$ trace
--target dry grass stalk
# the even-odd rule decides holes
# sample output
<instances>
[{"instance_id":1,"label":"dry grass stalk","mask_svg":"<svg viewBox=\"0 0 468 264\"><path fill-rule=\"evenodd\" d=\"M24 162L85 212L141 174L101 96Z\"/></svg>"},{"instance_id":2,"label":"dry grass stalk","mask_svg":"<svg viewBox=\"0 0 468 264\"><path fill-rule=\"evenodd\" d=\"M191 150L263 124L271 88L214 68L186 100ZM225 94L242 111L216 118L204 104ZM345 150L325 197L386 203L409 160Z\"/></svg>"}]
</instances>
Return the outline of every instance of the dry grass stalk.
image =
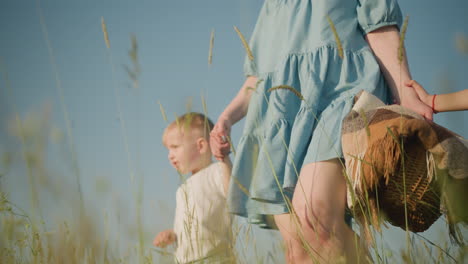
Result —
<instances>
[{"instance_id":1,"label":"dry grass stalk","mask_svg":"<svg viewBox=\"0 0 468 264\"><path fill-rule=\"evenodd\" d=\"M132 68L128 67L129 66L124 65L124 67L129 77L133 82L133 86L134 88L138 88L139 84L139 80L138 80L140 73L141 75L141 70L138 58L138 43L135 35L133 33L131 36L131 48L128 52L130 58L132 62Z\"/></svg>"},{"instance_id":2,"label":"dry grass stalk","mask_svg":"<svg viewBox=\"0 0 468 264\"><path fill-rule=\"evenodd\" d=\"M404 55L404 42L407 29L409 18L409 16L406 16L400 33L400 41L398 51L398 60L400 64L402 63Z\"/></svg>"},{"instance_id":3,"label":"dry grass stalk","mask_svg":"<svg viewBox=\"0 0 468 264\"><path fill-rule=\"evenodd\" d=\"M462 33L457 33L455 37L455 44L458 51L462 54L468 55L468 37Z\"/></svg>"},{"instance_id":4,"label":"dry grass stalk","mask_svg":"<svg viewBox=\"0 0 468 264\"><path fill-rule=\"evenodd\" d=\"M246 196L251 197L249 190L244 186L240 182L236 177L233 177L231 178L234 182L239 188Z\"/></svg>"},{"instance_id":5,"label":"dry grass stalk","mask_svg":"<svg viewBox=\"0 0 468 264\"><path fill-rule=\"evenodd\" d=\"M255 87L249 87L251 86L246 87L245 91L248 92L246 91L253 90L255 92L257 90L258 86L262 81L263 83L263 79L260 79L256 82Z\"/></svg>"},{"instance_id":6,"label":"dry grass stalk","mask_svg":"<svg viewBox=\"0 0 468 264\"><path fill-rule=\"evenodd\" d=\"M161 103L160 102L159 100L158 102L160 109L160 111L165 122L167 123L168 121L167 116L163 107Z\"/></svg>"},{"instance_id":7,"label":"dry grass stalk","mask_svg":"<svg viewBox=\"0 0 468 264\"><path fill-rule=\"evenodd\" d=\"M52 67L52 70L55 76L55 85L63 115L66 126L68 145L69 151L72 157L73 170L75 175L79 193L80 197L81 204L80 208L83 209L83 197L81 189L81 183L80 179L81 175L80 170L78 164L78 160L77 155L74 144L74 139L72 131L71 119L65 102L63 89L59 75L58 66L55 60L54 52L52 46L49 36L45 20L39 1L38 2L37 9L39 17L39 21L41 25L42 32L45 40L49 56L50 63Z\"/></svg>"},{"instance_id":8,"label":"dry grass stalk","mask_svg":"<svg viewBox=\"0 0 468 264\"><path fill-rule=\"evenodd\" d=\"M246 51L248 57L250 61L253 61L254 59L253 55L251 51L247 41L245 39L243 35L235 25L234 28L234 29L237 33Z\"/></svg>"},{"instance_id":9,"label":"dry grass stalk","mask_svg":"<svg viewBox=\"0 0 468 264\"><path fill-rule=\"evenodd\" d=\"M210 41L209 49L208 60L208 65L211 65L212 63L213 52L214 42L214 32L215 34L214 28L211 32Z\"/></svg>"},{"instance_id":10,"label":"dry grass stalk","mask_svg":"<svg viewBox=\"0 0 468 264\"><path fill-rule=\"evenodd\" d=\"M327 14L327 19L331 29L334 35L337 46L338 52L339 57L342 59L344 58L344 54L342 44L339 37L338 33L334 24L330 17Z\"/></svg>"},{"instance_id":11,"label":"dry grass stalk","mask_svg":"<svg viewBox=\"0 0 468 264\"><path fill-rule=\"evenodd\" d=\"M207 106L206 101L203 95L201 97L203 111L204 117L204 135L205 137L209 137L209 135L205 135L206 131L209 131L209 127L208 116Z\"/></svg>"},{"instance_id":12,"label":"dry grass stalk","mask_svg":"<svg viewBox=\"0 0 468 264\"><path fill-rule=\"evenodd\" d=\"M107 48L110 49L110 43L107 29L104 18L102 16L101 19L101 23L102 29L104 36L105 43Z\"/></svg>"},{"instance_id":13,"label":"dry grass stalk","mask_svg":"<svg viewBox=\"0 0 468 264\"><path fill-rule=\"evenodd\" d=\"M268 88L268 92L271 92L275 90L281 89L285 89L290 91L296 95L300 100L304 100L304 96L303 98L302 94L292 87L287 85L281 85L273 87L269 89Z\"/></svg>"}]
</instances>

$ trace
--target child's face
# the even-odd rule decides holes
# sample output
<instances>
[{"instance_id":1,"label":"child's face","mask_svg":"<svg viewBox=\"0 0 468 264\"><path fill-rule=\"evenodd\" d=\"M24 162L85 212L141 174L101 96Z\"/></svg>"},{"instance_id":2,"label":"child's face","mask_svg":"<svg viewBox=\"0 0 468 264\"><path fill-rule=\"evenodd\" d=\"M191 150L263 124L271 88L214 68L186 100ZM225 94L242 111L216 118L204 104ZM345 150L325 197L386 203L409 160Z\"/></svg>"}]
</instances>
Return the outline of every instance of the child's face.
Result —
<instances>
[{"instance_id":1,"label":"child's face","mask_svg":"<svg viewBox=\"0 0 468 264\"><path fill-rule=\"evenodd\" d=\"M190 172L194 173L199 170L200 162L202 155L200 151L199 147L197 143L197 138L190 131L183 133L176 127L172 127L167 130L164 139L164 144L168 150L168 158L171 164L176 170L182 174L186 174Z\"/></svg>"}]
</instances>

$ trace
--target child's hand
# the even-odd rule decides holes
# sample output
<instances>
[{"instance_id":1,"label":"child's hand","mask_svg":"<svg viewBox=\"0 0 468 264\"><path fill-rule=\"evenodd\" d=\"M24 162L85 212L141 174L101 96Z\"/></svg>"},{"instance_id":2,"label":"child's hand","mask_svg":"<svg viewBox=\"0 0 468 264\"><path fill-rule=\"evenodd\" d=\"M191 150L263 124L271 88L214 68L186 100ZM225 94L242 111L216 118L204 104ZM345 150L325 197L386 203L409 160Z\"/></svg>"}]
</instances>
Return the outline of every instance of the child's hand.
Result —
<instances>
[{"instance_id":1,"label":"child's hand","mask_svg":"<svg viewBox=\"0 0 468 264\"><path fill-rule=\"evenodd\" d=\"M164 248L169 245L175 242L176 240L176 234L172 231L174 230L166 230L161 232L154 238L153 244L154 246Z\"/></svg>"},{"instance_id":2,"label":"child's hand","mask_svg":"<svg viewBox=\"0 0 468 264\"><path fill-rule=\"evenodd\" d=\"M417 94L415 89L411 89L410 87L403 87L400 97L401 102L400 103L401 105L418 113L424 117L426 119L432 121L433 119L433 112L430 106L423 101ZM411 83L414 85L416 82Z\"/></svg>"},{"instance_id":3,"label":"child's hand","mask_svg":"<svg viewBox=\"0 0 468 264\"><path fill-rule=\"evenodd\" d=\"M223 161L225 157L229 155L230 151L230 141L229 136L230 138L231 123L226 119L220 118L214 127L210 134L210 145L212 153L217 160Z\"/></svg>"},{"instance_id":4,"label":"child's hand","mask_svg":"<svg viewBox=\"0 0 468 264\"><path fill-rule=\"evenodd\" d=\"M415 90L418 96L421 100L424 103L429 106L431 106L431 103L432 95L429 95L426 91L419 83L414 80L411 80L404 84L407 85L405 86L411 87Z\"/></svg>"}]
</instances>

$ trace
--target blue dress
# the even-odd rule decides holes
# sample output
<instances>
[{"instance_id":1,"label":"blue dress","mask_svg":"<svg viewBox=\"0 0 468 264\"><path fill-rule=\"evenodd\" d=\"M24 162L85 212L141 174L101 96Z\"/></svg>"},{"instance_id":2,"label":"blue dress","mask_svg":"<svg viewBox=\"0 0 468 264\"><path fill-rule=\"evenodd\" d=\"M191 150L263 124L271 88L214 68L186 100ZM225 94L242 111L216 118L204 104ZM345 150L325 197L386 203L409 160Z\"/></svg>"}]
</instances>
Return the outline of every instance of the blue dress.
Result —
<instances>
[{"instance_id":1,"label":"blue dress","mask_svg":"<svg viewBox=\"0 0 468 264\"><path fill-rule=\"evenodd\" d=\"M354 95L363 89L386 101L389 96L389 92L377 62L364 37L367 33L384 26L401 24L402 16L396 0L265 0L249 44L254 60L246 59L244 69L246 76L257 76L259 80L252 95L242 136L237 147L228 197L228 205L231 212L248 218L250 222L265 228L272 228L267 223L265 216L287 213L301 167L305 164L342 157L341 142L341 124L344 117L352 108ZM340 42L337 41L331 25L335 26Z\"/></svg>"}]
</instances>

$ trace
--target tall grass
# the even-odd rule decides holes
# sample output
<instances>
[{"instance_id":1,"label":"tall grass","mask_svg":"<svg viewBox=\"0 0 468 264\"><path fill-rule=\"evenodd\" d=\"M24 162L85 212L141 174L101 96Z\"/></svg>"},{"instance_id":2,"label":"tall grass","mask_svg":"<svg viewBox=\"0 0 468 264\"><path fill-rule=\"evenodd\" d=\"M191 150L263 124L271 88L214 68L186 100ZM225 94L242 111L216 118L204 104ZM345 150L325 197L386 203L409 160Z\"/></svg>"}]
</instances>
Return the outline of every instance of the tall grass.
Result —
<instances>
[{"instance_id":1,"label":"tall grass","mask_svg":"<svg viewBox=\"0 0 468 264\"><path fill-rule=\"evenodd\" d=\"M91 204L85 204L81 193L80 170L74 148L74 140L68 112L63 95L63 91L44 19L38 5L43 32L49 51L50 62L54 70L57 94L59 95L60 107L65 120L67 143L63 146L68 149L64 158L73 162L67 173L75 176L76 182L63 181L59 184L47 166L47 148L51 143L48 136L52 129L47 108L23 119L19 114L20 110L15 105L11 106L15 114L10 123L10 132L16 147L12 152L0 153L3 157L0 171L0 263L173 263L173 248L163 249L153 248L145 237L142 221L143 178L140 174L135 187L138 244L124 253L118 248L119 241L110 240L108 215L101 219L97 209ZM372 227L370 235L370 250L375 263L464 263L468 257L468 247L464 245L459 247L447 243L429 240L422 235L406 232L406 247L398 251L385 248L385 238L377 227ZM251 225L240 222L233 225L232 240L234 255L230 262L241 263L285 263L283 258L285 246L278 240L269 251L261 248L264 241L257 240L256 231ZM115 66L113 62L108 30L103 18L101 24L111 69L118 115L120 119L122 143L127 156L128 171L130 178L135 177L136 171L129 148L127 130L121 104L121 99L115 79ZM6 189L4 183L5 179L18 176L18 170L11 167L26 169L29 181L29 189L31 209L26 211L11 201L11 190ZM77 213L73 213L71 218L64 215L62 219L56 219L56 224L45 223L53 220L42 215L40 194L46 192L51 193L56 201L63 201L68 208L81 208ZM138 61L137 38L132 37L129 55L132 63L132 67L126 67L127 73L135 88L138 88L138 78L141 71ZM312 261L318 261L317 252L307 242L303 235L299 232L299 236ZM3 93L8 97L10 86L6 67L2 66L1 70L6 89ZM284 199L290 210L291 219L300 231L297 217L287 197L283 194ZM239 30L235 28L243 44L249 59L253 60L253 55ZM296 94L299 98L304 99L294 88L285 85L271 88L269 92L279 89L286 89ZM191 222L186 223L187 231L197 227L197 218L193 214ZM371 212L363 210L370 207L366 204L354 210L362 210L366 217L371 217ZM209 65L211 63L214 33L212 33L209 55ZM167 117L161 102L159 105L163 118L167 123ZM207 112L206 102L202 98L203 110ZM254 88L247 88L256 92L261 79ZM335 29L336 43L341 43ZM412 166L402 159L402 166ZM234 143L228 138L234 153ZM284 139L285 151L290 152ZM266 153L271 164L270 156L275 153ZM77 190L77 197L70 194ZM279 187L278 175L274 175ZM16 151L18 155L10 155ZM244 188L247 195L249 190ZM198 238L199 243L204 243Z\"/></svg>"},{"instance_id":2,"label":"tall grass","mask_svg":"<svg viewBox=\"0 0 468 264\"><path fill-rule=\"evenodd\" d=\"M80 169L76 152L75 141L73 134L69 111L65 102L63 89L61 80L59 74L58 67L56 62L54 50L52 44L50 40L48 31L46 23L39 0L37 0L37 11L41 28L43 34L44 40L46 44L51 67L54 75L55 82L55 86L59 100L61 109L66 126L68 146L71 157L72 166L75 177L80 198L80 210L84 209L83 199L80 175Z\"/></svg>"}]
</instances>

